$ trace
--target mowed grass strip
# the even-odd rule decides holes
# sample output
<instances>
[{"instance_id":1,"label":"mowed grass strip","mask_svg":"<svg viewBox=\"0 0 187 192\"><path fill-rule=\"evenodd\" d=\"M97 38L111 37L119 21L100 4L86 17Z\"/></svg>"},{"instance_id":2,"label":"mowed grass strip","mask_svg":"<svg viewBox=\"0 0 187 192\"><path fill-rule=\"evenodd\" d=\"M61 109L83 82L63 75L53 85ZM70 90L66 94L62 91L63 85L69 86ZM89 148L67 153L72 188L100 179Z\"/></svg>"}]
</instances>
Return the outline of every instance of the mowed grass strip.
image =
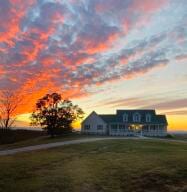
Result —
<instances>
[{"instance_id":1,"label":"mowed grass strip","mask_svg":"<svg viewBox=\"0 0 187 192\"><path fill-rule=\"evenodd\" d=\"M72 133L72 134L60 136L55 136L57 137L51 138L51 137L46 135L44 136L40 136L40 135L34 138L29 138L25 140L14 142L16 143L6 144L0 144L0 151L3 150L15 149L16 148L24 147L36 145L45 144L57 142L61 142L66 141L80 139L89 138L93 138L97 136L87 135L83 135L75 133Z\"/></svg>"},{"instance_id":2,"label":"mowed grass strip","mask_svg":"<svg viewBox=\"0 0 187 192\"><path fill-rule=\"evenodd\" d=\"M187 133L182 133L184 134L172 134L172 138L176 140L182 140L187 141Z\"/></svg>"},{"instance_id":3,"label":"mowed grass strip","mask_svg":"<svg viewBox=\"0 0 187 192\"><path fill-rule=\"evenodd\" d=\"M183 143L145 140L110 140L106 141L101 141L90 143L66 146L53 149L29 153L19 154L12 156L8 156L0 157L0 191L5 192L63 192L95 192L104 191L108 192L112 191L119 192L158 192L183 192L187 191L187 144Z\"/></svg>"}]
</instances>

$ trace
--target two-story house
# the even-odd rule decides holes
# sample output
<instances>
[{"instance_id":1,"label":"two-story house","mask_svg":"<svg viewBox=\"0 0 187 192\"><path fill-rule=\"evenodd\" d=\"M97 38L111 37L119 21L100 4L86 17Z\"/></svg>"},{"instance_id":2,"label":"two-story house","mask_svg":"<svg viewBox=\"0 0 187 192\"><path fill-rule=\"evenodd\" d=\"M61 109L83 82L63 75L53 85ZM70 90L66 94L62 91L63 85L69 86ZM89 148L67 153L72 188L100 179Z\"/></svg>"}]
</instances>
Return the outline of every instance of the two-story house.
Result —
<instances>
[{"instance_id":1,"label":"two-story house","mask_svg":"<svg viewBox=\"0 0 187 192\"><path fill-rule=\"evenodd\" d=\"M119 136L160 136L158 137L166 136L167 132L167 124L168 126L167 120L165 115L157 115L155 111L156 110L140 110L136 109L138 110L117 110L117 114L106 114L104 115L98 114L94 111L82 122L81 127L81 132L85 134L93 134L102 135Z\"/></svg>"}]
</instances>

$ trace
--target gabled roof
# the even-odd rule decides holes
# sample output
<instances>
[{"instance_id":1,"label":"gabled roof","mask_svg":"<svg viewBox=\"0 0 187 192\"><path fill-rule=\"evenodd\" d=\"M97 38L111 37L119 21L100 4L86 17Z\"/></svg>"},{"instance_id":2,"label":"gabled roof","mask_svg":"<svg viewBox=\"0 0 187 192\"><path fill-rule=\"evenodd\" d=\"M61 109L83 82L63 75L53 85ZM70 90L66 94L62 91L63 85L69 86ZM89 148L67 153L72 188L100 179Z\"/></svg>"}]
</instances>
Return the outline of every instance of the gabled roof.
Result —
<instances>
[{"instance_id":1,"label":"gabled roof","mask_svg":"<svg viewBox=\"0 0 187 192\"><path fill-rule=\"evenodd\" d=\"M125 113L129 115L133 115L134 113L138 113L143 116L143 115L150 114L154 116L155 114L156 116L156 113L154 109L135 109L131 110L117 110L117 115L119 116L125 114Z\"/></svg>"},{"instance_id":2,"label":"gabled roof","mask_svg":"<svg viewBox=\"0 0 187 192\"><path fill-rule=\"evenodd\" d=\"M158 121L164 124L168 125L168 124L167 120L166 115L157 115L157 117Z\"/></svg>"},{"instance_id":3,"label":"gabled roof","mask_svg":"<svg viewBox=\"0 0 187 192\"><path fill-rule=\"evenodd\" d=\"M133 110L117 110L117 114L116 115L110 114L109 115L105 114L97 115L100 117L107 123L122 123L123 121L123 115L126 114L128 115L128 122L126 123L134 123L133 119L133 115L137 113L140 114L141 118L141 122L139 123L154 124L163 124L168 125L167 120L165 115L156 115L156 114L155 110L151 109L137 109ZM151 122L147 122L146 119L146 115L149 114L151 115Z\"/></svg>"},{"instance_id":4,"label":"gabled roof","mask_svg":"<svg viewBox=\"0 0 187 192\"><path fill-rule=\"evenodd\" d=\"M156 118L156 114L155 110L149 109L135 109L131 110L117 110L117 121L119 122L123 122L123 115L126 114L128 115L128 123L134 123L133 119L133 115L135 114L139 114L141 117L141 123L149 123L146 120L146 115L149 114L151 115L151 122L149 122L150 124L153 123L161 123L159 122L158 122Z\"/></svg>"},{"instance_id":5,"label":"gabled roof","mask_svg":"<svg viewBox=\"0 0 187 192\"><path fill-rule=\"evenodd\" d=\"M98 115L107 123L109 123L116 122L117 118L116 120L116 115L112 115L110 114L108 115Z\"/></svg>"},{"instance_id":6,"label":"gabled roof","mask_svg":"<svg viewBox=\"0 0 187 192\"><path fill-rule=\"evenodd\" d=\"M84 123L91 115L95 115L100 116L94 111L93 111L80 123Z\"/></svg>"}]
</instances>

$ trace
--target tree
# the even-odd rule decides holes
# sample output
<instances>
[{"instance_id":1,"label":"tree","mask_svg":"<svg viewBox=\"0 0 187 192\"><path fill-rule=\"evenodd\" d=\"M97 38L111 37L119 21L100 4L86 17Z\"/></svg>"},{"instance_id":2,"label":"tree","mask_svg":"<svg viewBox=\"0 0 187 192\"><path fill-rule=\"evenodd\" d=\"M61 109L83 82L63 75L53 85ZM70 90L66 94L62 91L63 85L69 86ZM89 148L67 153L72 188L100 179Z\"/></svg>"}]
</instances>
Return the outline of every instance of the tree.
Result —
<instances>
[{"instance_id":1,"label":"tree","mask_svg":"<svg viewBox=\"0 0 187 192\"><path fill-rule=\"evenodd\" d=\"M84 114L84 113L81 108L80 109L78 105L73 105L71 101L67 100L63 100L60 94L56 93L51 93L53 94L48 94L43 97L37 101L35 109L31 116L31 125L38 125L47 130L48 134L52 136L52 137L55 135L64 134L72 132L73 128L72 127L72 123L76 120L82 119Z\"/></svg>"},{"instance_id":2,"label":"tree","mask_svg":"<svg viewBox=\"0 0 187 192\"><path fill-rule=\"evenodd\" d=\"M7 90L6 91L2 91L0 94L0 128L2 129L9 130L13 125L15 121L14 112L15 114L16 109L20 103L21 101L21 100L17 93Z\"/></svg>"}]
</instances>

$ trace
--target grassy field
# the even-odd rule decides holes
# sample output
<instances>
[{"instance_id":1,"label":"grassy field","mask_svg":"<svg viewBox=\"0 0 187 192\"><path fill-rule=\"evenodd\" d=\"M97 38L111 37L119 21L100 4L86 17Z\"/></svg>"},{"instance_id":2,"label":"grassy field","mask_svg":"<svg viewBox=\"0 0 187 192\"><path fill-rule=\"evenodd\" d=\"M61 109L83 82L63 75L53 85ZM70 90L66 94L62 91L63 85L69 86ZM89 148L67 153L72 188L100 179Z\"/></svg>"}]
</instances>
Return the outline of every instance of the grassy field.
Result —
<instances>
[{"instance_id":1,"label":"grassy field","mask_svg":"<svg viewBox=\"0 0 187 192\"><path fill-rule=\"evenodd\" d=\"M35 134L31 134L31 135L29 138L30 131L26 131L25 138L21 140L22 139L15 139L15 141L14 143L6 144L0 144L0 150L3 150L16 148L28 146L42 144L57 142L59 142L63 141L79 139L84 138L89 138L94 137L96 136L88 135L82 135L77 133L73 133L68 135L59 136L52 138L51 137L46 135L43 133L38 133L35 131L34 130ZM22 131L21 134L17 134L17 137L22 137Z\"/></svg>"},{"instance_id":2,"label":"grassy field","mask_svg":"<svg viewBox=\"0 0 187 192\"><path fill-rule=\"evenodd\" d=\"M119 192L183 192L187 191L187 144L183 143L145 140L108 140L84 144L74 145L36 152L19 154L12 156L8 156L0 157L0 191L5 192L63 192L98 192L103 191L110 192L110 191Z\"/></svg>"},{"instance_id":3,"label":"grassy field","mask_svg":"<svg viewBox=\"0 0 187 192\"><path fill-rule=\"evenodd\" d=\"M99 137L97 134L97 136L93 135L82 135L76 132L73 133L68 135L59 136L51 139L49 135L48 137L44 131L24 130L11 130L8 132L3 132L0 128L0 150L3 150L16 148L34 145L43 144L49 143L56 142L71 140L84 138ZM167 139L182 140L187 141L187 134L183 133L185 134L169 134L167 138L166 136Z\"/></svg>"},{"instance_id":4,"label":"grassy field","mask_svg":"<svg viewBox=\"0 0 187 192\"><path fill-rule=\"evenodd\" d=\"M172 134L173 137L171 138L178 140L182 140L187 141L187 133L182 133L184 134Z\"/></svg>"},{"instance_id":5,"label":"grassy field","mask_svg":"<svg viewBox=\"0 0 187 192\"><path fill-rule=\"evenodd\" d=\"M41 131L25 130L17 130L9 129L11 130L0 129L0 145L11 144L19 142L24 141L31 139L37 138L45 135L45 132Z\"/></svg>"}]
</instances>

